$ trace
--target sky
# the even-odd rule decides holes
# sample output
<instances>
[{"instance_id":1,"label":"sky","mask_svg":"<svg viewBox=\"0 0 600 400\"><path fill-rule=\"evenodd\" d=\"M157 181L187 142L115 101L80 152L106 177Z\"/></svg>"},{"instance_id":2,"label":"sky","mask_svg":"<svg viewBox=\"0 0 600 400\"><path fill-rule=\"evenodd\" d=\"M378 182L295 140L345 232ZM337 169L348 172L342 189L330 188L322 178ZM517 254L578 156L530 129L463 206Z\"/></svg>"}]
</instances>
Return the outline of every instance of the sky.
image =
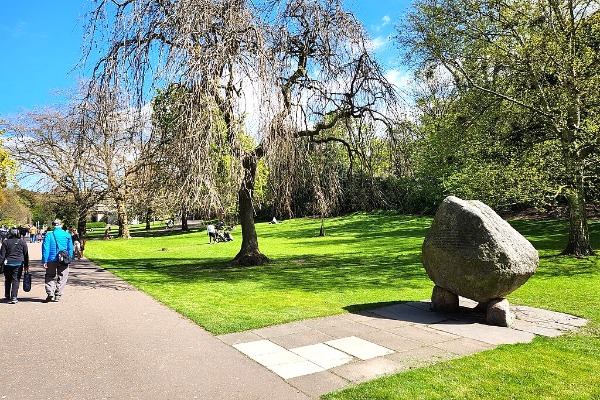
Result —
<instances>
[{"instance_id":1,"label":"sky","mask_svg":"<svg viewBox=\"0 0 600 400\"><path fill-rule=\"evenodd\" d=\"M60 102L60 93L74 88L79 80L90 75L90 65L78 68L82 55L85 15L90 3L85 0L24 0L18 1L0 0L0 93L0 119L31 109ZM371 36L375 54L387 72L388 79L399 86L407 77L398 60L398 53L393 42L396 24L409 6L411 0L344 0L346 7L359 18Z\"/></svg>"}]
</instances>

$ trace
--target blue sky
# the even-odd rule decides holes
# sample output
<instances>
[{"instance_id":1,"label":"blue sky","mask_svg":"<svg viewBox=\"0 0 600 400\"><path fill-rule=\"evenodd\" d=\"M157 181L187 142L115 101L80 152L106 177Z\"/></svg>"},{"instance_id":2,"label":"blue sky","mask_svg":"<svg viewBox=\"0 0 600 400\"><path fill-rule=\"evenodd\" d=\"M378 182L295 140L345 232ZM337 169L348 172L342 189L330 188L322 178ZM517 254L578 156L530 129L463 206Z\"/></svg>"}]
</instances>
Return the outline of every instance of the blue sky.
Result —
<instances>
[{"instance_id":1,"label":"blue sky","mask_svg":"<svg viewBox=\"0 0 600 400\"><path fill-rule=\"evenodd\" d=\"M84 15L89 3L81 0L0 0L0 46L2 57L0 61L0 119L25 110L54 103L60 100L59 93L73 88L81 76L85 76L90 70L75 69L82 55ZM387 71L390 80L400 83L403 76L397 53L391 39L395 32L394 27L410 3L410 0L345 0L349 9L354 12L371 34L375 48L375 52Z\"/></svg>"}]
</instances>

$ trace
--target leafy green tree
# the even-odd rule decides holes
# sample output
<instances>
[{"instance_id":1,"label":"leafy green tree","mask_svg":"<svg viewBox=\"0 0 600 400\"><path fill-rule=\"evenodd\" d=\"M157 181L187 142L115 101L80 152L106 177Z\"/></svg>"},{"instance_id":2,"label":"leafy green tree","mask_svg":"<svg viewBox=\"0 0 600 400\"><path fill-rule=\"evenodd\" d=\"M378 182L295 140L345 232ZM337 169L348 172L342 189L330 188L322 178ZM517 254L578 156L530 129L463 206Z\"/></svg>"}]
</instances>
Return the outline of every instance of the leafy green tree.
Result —
<instances>
[{"instance_id":1,"label":"leafy green tree","mask_svg":"<svg viewBox=\"0 0 600 400\"><path fill-rule=\"evenodd\" d=\"M555 153L543 152L545 156L553 157L564 172L559 190L568 201L570 226L568 243L563 253L581 256L593 254L585 209L585 192L590 160L598 154L600 124L598 118L600 105L598 91L600 76L597 72L600 68L600 2L596 0L576 0L570 1L548 0L517 1L495 0L420 0L415 3L415 8L400 35L401 44L409 50L409 56L420 65L420 70L435 73L442 68L450 74L456 87L462 91L477 90L484 98L495 98L504 106L517 106L528 113L541 124L538 130L529 131L532 143L554 143L559 151Z\"/></svg>"},{"instance_id":2,"label":"leafy green tree","mask_svg":"<svg viewBox=\"0 0 600 400\"><path fill-rule=\"evenodd\" d=\"M14 159L6 149L2 148L2 141L1 139L6 130L0 129L0 188L6 188L9 183L14 183L16 179L15 178L18 171L17 161ZM0 121L0 123L1 124L4 122Z\"/></svg>"},{"instance_id":3,"label":"leafy green tree","mask_svg":"<svg viewBox=\"0 0 600 400\"><path fill-rule=\"evenodd\" d=\"M18 191L16 189L2 188L0 190L0 223L5 224L10 226L15 225L23 225L31 222L31 214L30 210L19 195Z\"/></svg>"}]
</instances>

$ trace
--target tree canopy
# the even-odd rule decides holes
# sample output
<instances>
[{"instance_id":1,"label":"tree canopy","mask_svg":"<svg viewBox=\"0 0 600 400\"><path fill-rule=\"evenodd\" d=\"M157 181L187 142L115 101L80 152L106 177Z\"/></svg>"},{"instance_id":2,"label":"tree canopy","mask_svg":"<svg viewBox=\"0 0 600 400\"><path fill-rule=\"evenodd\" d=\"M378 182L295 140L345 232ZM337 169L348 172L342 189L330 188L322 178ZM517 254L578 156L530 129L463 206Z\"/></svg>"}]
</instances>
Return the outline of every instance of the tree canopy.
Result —
<instances>
[{"instance_id":1,"label":"tree canopy","mask_svg":"<svg viewBox=\"0 0 600 400\"><path fill-rule=\"evenodd\" d=\"M514 1L498 0L423 0L417 2L400 37L401 43L409 49L409 57L426 73L433 74L445 71L451 76L454 86L464 94L474 89L482 99L496 99L496 108L517 106L527 113L529 128L520 131L520 135L533 145L554 146L555 152L546 151L544 155L554 158L561 169L560 180L557 188L568 201L570 212L570 238L564 253L580 255L592 254L585 210L585 196L591 161L598 152L599 139L598 98L600 55L598 51L600 40L600 3L596 0L561 1L557 0ZM524 116L524 112L516 111L517 115Z\"/></svg>"}]
</instances>

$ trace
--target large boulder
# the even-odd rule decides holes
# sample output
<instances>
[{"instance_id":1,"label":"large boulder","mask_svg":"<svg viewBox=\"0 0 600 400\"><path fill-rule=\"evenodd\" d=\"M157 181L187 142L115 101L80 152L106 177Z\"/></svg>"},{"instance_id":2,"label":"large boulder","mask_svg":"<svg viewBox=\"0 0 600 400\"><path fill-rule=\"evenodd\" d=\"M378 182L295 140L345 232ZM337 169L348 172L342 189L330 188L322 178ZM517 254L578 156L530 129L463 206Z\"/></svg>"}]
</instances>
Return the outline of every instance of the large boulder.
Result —
<instances>
[{"instance_id":1,"label":"large boulder","mask_svg":"<svg viewBox=\"0 0 600 400\"><path fill-rule=\"evenodd\" d=\"M539 263L538 253L531 243L505 221L488 206L479 201L467 201L451 196L445 199L436 214L433 222L427 233L422 249L422 262L431 280L438 286L452 293L483 303L504 297L522 285L534 274Z\"/></svg>"}]
</instances>

